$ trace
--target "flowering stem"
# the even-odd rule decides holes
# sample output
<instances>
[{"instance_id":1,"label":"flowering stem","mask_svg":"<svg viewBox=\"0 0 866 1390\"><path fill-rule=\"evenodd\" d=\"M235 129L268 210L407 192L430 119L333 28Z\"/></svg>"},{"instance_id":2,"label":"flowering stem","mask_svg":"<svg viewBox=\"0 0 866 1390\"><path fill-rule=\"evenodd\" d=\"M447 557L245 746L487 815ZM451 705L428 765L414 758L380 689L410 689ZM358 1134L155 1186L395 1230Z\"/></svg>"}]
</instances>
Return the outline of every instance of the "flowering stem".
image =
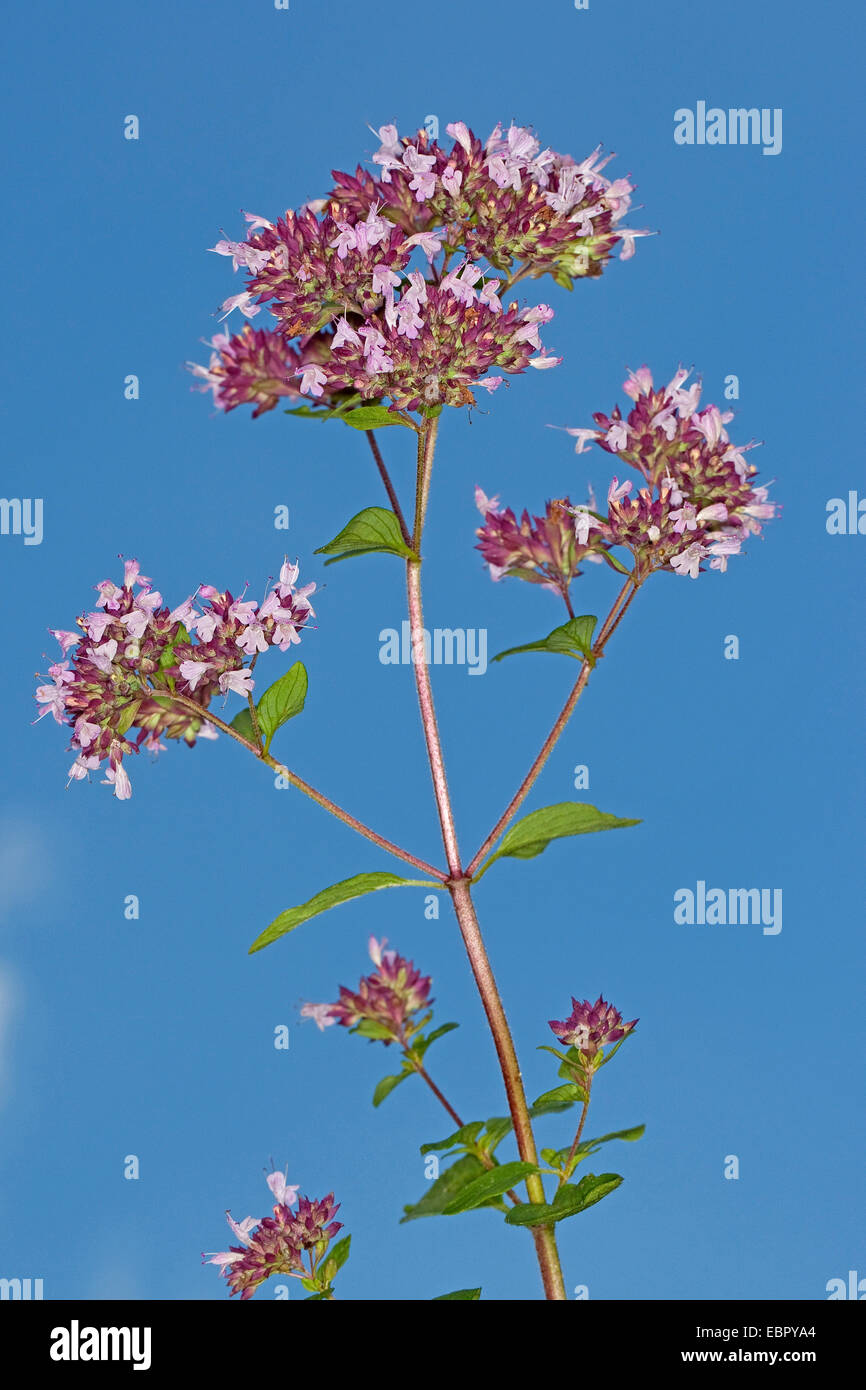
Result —
<instances>
[{"instance_id":1,"label":"flowering stem","mask_svg":"<svg viewBox=\"0 0 866 1390\"><path fill-rule=\"evenodd\" d=\"M465 947L494 1041L506 1091L521 1160L538 1166L538 1157L527 1102L514 1043L477 920L468 879L463 877L449 886ZM566 1295L553 1226L531 1227L547 1300L565 1301ZM546 1202L542 1179L537 1173L525 1179L529 1201L543 1206Z\"/></svg>"},{"instance_id":2,"label":"flowering stem","mask_svg":"<svg viewBox=\"0 0 866 1390\"><path fill-rule=\"evenodd\" d=\"M407 584L411 635L418 699L444 847L450 872L447 883L470 964L492 1034L502 1074L520 1156L523 1161L538 1166L538 1157L515 1047L472 902L469 879L462 869L428 669L423 646L423 615L421 595L421 560L407 561ZM428 420L419 437L413 550L419 553L429 490L437 428L437 420ZM566 1297L553 1226L532 1228L546 1299L564 1301ZM545 1197L541 1176L535 1173L525 1180L530 1202L544 1205Z\"/></svg>"},{"instance_id":3,"label":"flowering stem","mask_svg":"<svg viewBox=\"0 0 866 1390\"><path fill-rule=\"evenodd\" d=\"M416 553L420 553L420 545L426 514L434 455L438 431L438 417L427 420L419 432L417 458L416 500L412 548Z\"/></svg>"},{"instance_id":4,"label":"flowering stem","mask_svg":"<svg viewBox=\"0 0 866 1390\"><path fill-rule=\"evenodd\" d=\"M406 545L411 547L411 537L394 487L381 453L373 431L364 431L368 441L394 513L398 521L402 537Z\"/></svg>"},{"instance_id":5,"label":"flowering stem","mask_svg":"<svg viewBox=\"0 0 866 1390\"><path fill-rule=\"evenodd\" d=\"M577 680L564 706L528 772L500 818L475 855L465 871L470 878L475 876L479 867L525 799L538 777L565 728L582 693L588 682L591 670L590 663L584 660ZM602 626L600 634L593 646L593 654L596 659L602 655L607 641L617 626L637 591L634 581L630 577L618 595Z\"/></svg>"},{"instance_id":6,"label":"flowering stem","mask_svg":"<svg viewBox=\"0 0 866 1390\"><path fill-rule=\"evenodd\" d=\"M568 1179L572 1163L580 1142L589 1107L593 1074L591 1070L587 1069L584 1074L585 1080L585 1098L576 1134L566 1162L561 1172L557 1188L557 1192Z\"/></svg>"},{"instance_id":7,"label":"flowering stem","mask_svg":"<svg viewBox=\"0 0 866 1390\"><path fill-rule=\"evenodd\" d=\"M173 694L170 698L183 708L215 726L238 742L256 757L319 805L354 830L391 854L409 863L440 883L447 883L447 875L374 831L314 788L210 711L181 695Z\"/></svg>"}]
</instances>

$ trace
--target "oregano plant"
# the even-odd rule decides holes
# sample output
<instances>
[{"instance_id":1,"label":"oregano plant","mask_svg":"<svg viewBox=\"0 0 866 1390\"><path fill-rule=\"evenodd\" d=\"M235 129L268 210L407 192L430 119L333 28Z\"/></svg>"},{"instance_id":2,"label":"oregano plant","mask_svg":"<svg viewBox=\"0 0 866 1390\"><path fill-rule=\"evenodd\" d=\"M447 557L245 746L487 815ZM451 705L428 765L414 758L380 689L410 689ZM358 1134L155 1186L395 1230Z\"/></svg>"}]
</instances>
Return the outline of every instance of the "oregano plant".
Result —
<instances>
[{"instance_id":1,"label":"oregano plant","mask_svg":"<svg viewBox=\"0 0 866 1390\"><path fill-rule=\"evenodd\" d=\"M551 997L551 1009L564 1013L534 1039L552 1059L549 1090L530 1101L474 901L475 885L504 858L534 859L555 841L636 826L638 820L574 800L526 809L526 803L612 637L651 575L697 578L706 569L722 572L776 510L746 453L725 431L732 416L700 401L701 388L681 366L659 385L646 365L630 373L622 388L631 403L567 429L580 454L593 445L611 455L615 471L604 499L549 499L540 514L517 512L476 485L477 547L494 581L517 579L545 588L562 605L559 625L541 615L536 633L518 633L495 662L550 654L577 662L572 689L504 808L491 808L489 833L468 849L460 832L437 722L422 604L426 518L444 409L469 410L526 371L555 369L562 361L541 343L554 310L515 291L543 278L564 290L602 274L614 254L627 261L645 231L624 226L633 188L628 179L606 177L600 148L581 161L543 147L530 129L497 126L484 143L460 121L447 127L451 147L383 125L370 167L335 173L330 193L274 220L248 213L245 240L220 240L212 249L246 274L246 287L222 304L223 319L238 311L247 321L238 333L217 332L208 365L190 368L222 411L251 404L254 418L279 407L295 419L347 426L363 436L385 491L317 547L325 565L391 554L395 585L403 568L416 693L443 848L436 864L391 841L292 771L287 723L301 716L309 693L306 669L293 653L317 625L313 583L301 584L299 564L285 559L264 594L249 597L206 582L170 604L130 559L121 578L100 581L94 605L69 629L53 629L62 653L35 693L43 712L71 730L74 781L100 772L119 800L131 796L130 766L137 754L224 736L396 861L396 871L367 870L361 850L341 878L263 924L248 950L260 952L319 915L381 890L422 886L448 892L498 1061L504 1090L485 1118L466 1118L459 1098L440 1089L429 1053L458 1027L433 1018L430 976L374 936L368 942L373 970L329 1002L305 1004L300 1013L323 1030L336 1024L388 1049L389 1067L371 1097L377 1107L403 1082L417 1077L447 1114L446 1135L421 1144L422 1155L436 1155L438 1175L403 1213L403 1221L483 1209L530 1234L546 1299L565 1299L557 1227L615 1192L624 1178L603 1169L620 1144L641 1138L643 1123L591 1138L586 1121L598 1077L638 1025L605 999ZM228 1221L235 1243L208 1258L244 1300L272 1274L296 1278L312 1300L330 1300L351 1247L333 1193L310 1198L277 1169L268 1174L272 1216ZM415 458L414 497L401 499L382 454L379 431L396 426L388 445ZM613 587L597 613L583 613L572 586L592 565ZM482 1290L464 1287L440 1294L442 1300L476 1300ZM539 1147L538 1124L559 1126L558 1138ZM219 698L241 701L234 716L216 709Z\"/></svg>"}]
</instances>

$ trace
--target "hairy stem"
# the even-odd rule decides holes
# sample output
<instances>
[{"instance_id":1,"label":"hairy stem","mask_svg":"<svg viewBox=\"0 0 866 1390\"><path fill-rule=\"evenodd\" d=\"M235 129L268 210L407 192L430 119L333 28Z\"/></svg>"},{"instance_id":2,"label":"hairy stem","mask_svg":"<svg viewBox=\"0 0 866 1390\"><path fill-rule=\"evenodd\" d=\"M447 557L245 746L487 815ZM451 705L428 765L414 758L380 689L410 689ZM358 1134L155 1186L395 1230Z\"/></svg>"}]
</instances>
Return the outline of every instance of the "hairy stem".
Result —
<instances>
[{"instance_id":1,"label":"hairy stem","mask_svg":"<svg viewBox=\"0 0 866 1390\"><path fill-rule=\"evenodd\" d=\"M583 1105L577 1130L568 1157L560 1175L557 1192L567 1180L567 1176L580 1142L589 1108L592 1082L592 1072L588 1068L585 1073L585 1080L584 1089L586 1098Z\"/></svg>"},{"instance_id":2,"label":"hairy stem","mask_svg":"<svg viewBox=\"0 0 866 1390\"><path fill-rule=\"evenodd\" d=\"M365 431L365 433L379 472L388 495L391 506L398 521L402 537L406 545L411 547L411 536L406 522L394 487L381 453L373 431Z\"/></svg>"},{"instance_id":3,"label":"hairy stem","mask_svg":"<svg viewBox=\"0 0 866 1390\"><path fill-rule=\"evenodd\" d=\"M463 1127L464 1122L425 1069L423 1063L412 1054L411 1049L407 1049L406 1055L417 1074L422 1078L447 1112L459 1130Z\"/></svg>"},{"instance_id":4,"label":"hairy stem","mask_svg":"<svg viewBox=\"0 0 866 1390\"><path fill-rule=\"evenodd\" d=\"M437 808L450 876L447 884L470 963L497 1051L520 1157L525 1163L539 1164L529 1112L513 1040L473 906L469 883L462 870L429 673L423 646L423 614L421 592L421 561L407 561L407 585L410 623L418 700ZM429 490L438 422L429 421L419 437L413 548L419 554ZM553 1301L566 1299L553 1226L531 1228L546 1298ZM545 1196L541 1176L533 1173L525 1181L530 1202L544 1204Z\"/></svg>"}]
</instances>

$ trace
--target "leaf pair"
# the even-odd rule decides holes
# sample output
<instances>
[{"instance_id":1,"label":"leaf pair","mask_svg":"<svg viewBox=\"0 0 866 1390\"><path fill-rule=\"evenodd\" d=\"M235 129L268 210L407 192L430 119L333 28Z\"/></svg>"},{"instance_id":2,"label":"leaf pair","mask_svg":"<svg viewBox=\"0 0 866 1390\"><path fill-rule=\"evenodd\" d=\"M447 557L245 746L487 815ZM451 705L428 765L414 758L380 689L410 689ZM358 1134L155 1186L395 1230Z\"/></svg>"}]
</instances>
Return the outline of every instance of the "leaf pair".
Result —
<instances>
[{"instance_id":1,"label":"leaf pair","mask_svg":"<svg viewBox=\"0 0 866 1390\"><path fill-rule=\"evenodd\" d=\"M636 825L639 820L619 818L582 803L564 802L529 813L510 828L498 849L482 864L473 881L480 879L497 859L504 857L527 859L541 854L554 839ZM382 888L402 886L419 886L442 888L440 883L427 880L409 880L388 872L360 873L324 889L306 902L282 912L251 945L250 953L260 950L311 918L333 907ZM235 722L236 726L245 712L248 718L250 713L242 711Z\"/></svg>"}]
</instances>

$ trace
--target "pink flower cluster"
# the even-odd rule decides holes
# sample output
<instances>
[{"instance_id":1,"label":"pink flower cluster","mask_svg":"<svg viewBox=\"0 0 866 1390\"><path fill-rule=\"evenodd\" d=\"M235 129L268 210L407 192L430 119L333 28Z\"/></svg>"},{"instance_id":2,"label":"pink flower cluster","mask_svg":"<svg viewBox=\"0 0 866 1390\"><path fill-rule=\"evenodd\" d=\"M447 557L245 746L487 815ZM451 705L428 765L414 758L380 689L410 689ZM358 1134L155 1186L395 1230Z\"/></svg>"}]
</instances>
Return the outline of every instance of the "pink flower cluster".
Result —
<instances>
[{"instance_id":1,"label":"pink flower cluster","mask_svg":"<svg viewBox=\"0 0 866 1390\"><path fill-rule=\"evenodd\" d=\"M775 516L778 505L768 500L768 487L754 485L755 467L744 456L756 444L735 445L724 427L734 417L712 405L699 409L701 382L685 387L690 371L681 367L665 388L656 389L648 366L630 374L623 388L635 403L625 419L617 406L611 414L595 413L596 428L570 428L567 432L577 438L576 452L582 453L592 441L638 472L645 484L634 494L632 482L614 477L608 490L606 519L587 508L573 508L577 543L599 549L622 545L633 553L637 581L662 568L696 579L706 559L710 568L724 572L730 556L739 554L747 537L761 533L762 522Z\"/></svg>"},{"instance_id":2,"label":"pink flower cluster","mask_svg":"<svg viewBox=\"0 0 866 1390\"><path fill-rule=\"evenodd\" d=\"M460 121L447 126L454 146L447 151L423 132L400 140L393 125L379 129L380 149L372 156L378 177L359 166L354 175L336 172L333 192L273 221L248 213L246 241L221 240L211 249L247 272L247 288L223 302L223 318L236 309L252 320L267 305L278 326L214 337L209 366L188 365L224 411L249 402L259 416L285 398L303 395L326 407L381 399L395 409L425 412L442 406L474 404L473 388L498 389L507 374L554 366L561 360L546 353L538 334L553 312L546 304L525 308L501 299L517 279L549 274L569 288L575 276L598 276L617 244L624 259L633 254L634 238L647 233L620 228L633 189L627 179L607 180L599 149L580 163L542 147L528 128L498 126L484 144Z\"/></svg>"},{"instance_id":3,"label":"pink flower cluster","mask_svg":"<svg viewBox=\"0 0 866 1390\"><path fill-rule=\"evenodd\" d=\"M119 799L129 798L132 789L123 758L142 749L155 753L165 751L160 736L193 744L198 737L217 737L205 714L215 694L234 692L247 697L254 687L251 668L258 655L273 646L284 652L300 641L300 633L314 614L308 598L316 584L296 588L299 568L286 562L262 603L237 599L206 584L171 611L134 560L126 561L123 583L100 581L95 609L77 619L78 631L52 630L66 659L49 667L50 682L37 687L36 699L43 707L38 719L51 712L57 723L71 725L75 758L68 775L79 781L107 761L106 779ZM177 701L179 695L199 709L195 711Z\"/></svg>"},{"instance_id":4,"label":"pink flower cluster","mask_svg":"<svg viewBox=\"0 0 866 1390\"><path fill-rule=\"evenodd\" d=\"M266 1177L267 1184L276 1200L272 1217L260 1219L249 1217L238 1223L226 1212L229 1227L240 1243L226 1251L203 1257L203 1262L216 1265L230 1287L232 1297L239 1293L242 1301L250 1299L260 1284L273 1274L314 1280L325 1259L328 1245L343 1226L334 1218L339 1208L332 1193L319 1201L298 1196L299 1186L287 1184L285 1172L276 1171Z\"/></svg>"},{"instance_id":5,"label":"pink flower cluster","mask_svg":"<svg viewBox=\"0 0 866 1390\"><path fill-rule=\"evenodd\" d=\"M433 978L422 976L413 963L392 950L385 950L386 940L378 941L372 935L369 940L369 955L377 969L361 979L356 992L340 985L338 1002L331 1004L304 1004L300 1011L302 1017L314 1019L320 1030L337 1023L388 1044L394 1041L406 1046L421 1025L414 1016L434 1002L429 996Z\"/></svg>"},{"instance_id":6,"label":"pink flower cluster","mask_svg":"<svg viewBox=\"0 0 866 1390\"><path fill-rule=\"evenodd\" d=\"M477 547L488 565L491 578L497 581L505 576L521 578L559 594L568 602L568 591L572 580L583 572L580 567L584 562L602 563L604 546L597 538L586 544L578 544L573 517L575 510L567 497L547 502L544 517L532 516L524 509L519 523L512 508L501 508L498 497L490 499L476 486L475 500L485 524L476 531L479 540Z\"/></svg>"},{"instance_id":7,"label":"pink flower cluster","mask_svg":"<svg viewBox=\"0 0 866 1390\"><path fill-rule=\"evenodd\" d=\"M565 1021L550 1021L549 1026L561 1041L581 1052L587 1062L592 1063L602 1047L620 1041L634 1030L639 1020L624 1022L619 1012L600 996L594 1005L587 1000L582 1001L572 998L573 1012Z\"/></svg>"}]
</instances>

